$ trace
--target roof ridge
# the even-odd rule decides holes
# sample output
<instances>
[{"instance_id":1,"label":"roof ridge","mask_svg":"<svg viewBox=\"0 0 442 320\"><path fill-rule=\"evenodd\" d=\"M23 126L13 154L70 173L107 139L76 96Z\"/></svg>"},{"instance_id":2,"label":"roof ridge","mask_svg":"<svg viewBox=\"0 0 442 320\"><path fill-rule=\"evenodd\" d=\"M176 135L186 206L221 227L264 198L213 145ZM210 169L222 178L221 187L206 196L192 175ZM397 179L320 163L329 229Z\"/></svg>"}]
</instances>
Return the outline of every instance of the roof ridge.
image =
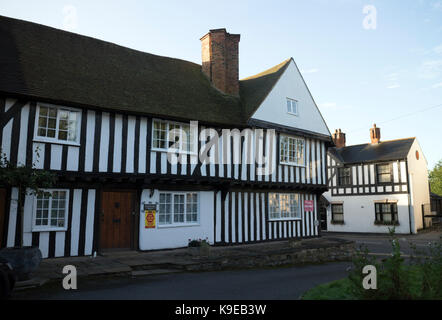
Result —
<instances>
[{"instance_id":1,"label":"roof ridge","mask_svg":"<svg viewBox=\"0 0 442 320\"><path fill-rule=\"evenodd\" d=\"M244 81L259 78L259 77L274 73L278 72L280 70L288 64L293 58L289 58L276 65L257 74L249 76L245 78L238 80L240 81Z\"/></svg>"},{"instance_id":2,"label":"roof ridge","mask_svg":"<svg viewBox=\"0 0 442 320\"><path fill-rule=\"evenodd\" d=\"M384 142L389 142L405 140L409 140L416 139L416 137L409 137L407 138L401 138L389 140L382 141L381 140L379 144L386 143ZM344 148L359 146L364 145L373 145L370 143L360 143L362 144L357 144L346 146L341 148L337 148L335 147L336 150L340 150Z\"/></svg>"},{"instance_id":3,"label":"roof ridge","mask_svg":"<svg viewBox=\"0 0 442 320\"><path fill-rule=\"evenodd\" d=\"M49 29L52 31L61 33L62 34L77 36L77 37L91 39L91 40L100 42L104 44L113 46L138 53L149 55L160 58L164 58L182 61L188 63L196 65L201 67L201 64L179 58L167 56L160 55L128 47L117 43L87 35L82 34L47 25L41 23L20 19L15 18L2 15L0 15L0 19L5 19L9 20L13 22L37 25L39 27Z\"/></svg>"}]
</instances>

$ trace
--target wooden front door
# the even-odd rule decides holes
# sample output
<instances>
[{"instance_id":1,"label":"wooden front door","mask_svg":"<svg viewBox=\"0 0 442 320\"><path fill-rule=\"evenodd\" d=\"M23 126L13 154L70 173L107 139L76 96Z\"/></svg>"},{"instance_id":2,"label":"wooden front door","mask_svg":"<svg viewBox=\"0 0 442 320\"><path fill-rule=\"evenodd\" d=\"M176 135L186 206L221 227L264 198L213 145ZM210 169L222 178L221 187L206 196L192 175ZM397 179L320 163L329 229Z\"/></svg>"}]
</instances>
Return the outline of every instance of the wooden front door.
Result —
<instances>
[{"instance_id":1,"label":"wooden front door","mask_svg":"<svg viewBox=\"0 0 442 320\"><path fill-rule=\"evenodd\" d=\"M133 239L135 200L135 193L131 191L103 191L102 198L102 208L100 228L100 245L101 249L120 248L134 248Z\"/></svg>"},{"instance_id":2,"label":"wooden front door","mask_svg":"<svg viewBox=\"0 0 442 320\"><path fill-rule=\"evenodd\" d=\"M5 225L6 211L6 189L0 189L0 248L6 246L3 242L4 237L5 239L5 234L3 233L7 232L7 230Z\"/></svg>"}]
</instances>

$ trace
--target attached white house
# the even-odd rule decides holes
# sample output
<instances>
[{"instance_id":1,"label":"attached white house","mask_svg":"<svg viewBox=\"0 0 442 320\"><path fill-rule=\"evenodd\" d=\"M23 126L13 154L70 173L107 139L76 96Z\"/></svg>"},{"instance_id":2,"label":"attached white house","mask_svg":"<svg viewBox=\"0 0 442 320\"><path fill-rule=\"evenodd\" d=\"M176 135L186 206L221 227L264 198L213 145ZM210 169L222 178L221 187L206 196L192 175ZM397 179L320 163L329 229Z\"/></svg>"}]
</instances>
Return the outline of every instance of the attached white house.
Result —
<instances>
[{"instance_id":1,"label":"attached white house","mask_svg":"<svg viewBox=\"0 0 442 320\"><path fill-rule=\"evenodd\" d=\"M329 149L327 157L329 190L324 195L328 203L326 211L326 225L327 231L340 232L387 233L394 225L396 233L407 234L415 233L424 226L424 218L426 227L431 225L431 219L423 217L423 205L428 205L430 201L429 186L427 170L427 162L416 138L409 138L386 141L380 141L380 129L375 126L370 129L371 143L349 146L345 146L345 135L340 129L335 131L332 136L337 147Z\"/></svg>"},{"instance_id":2,"label":"attached white house","mask_svg":"<svg viewBox=\"0 0 442 320\"><path fill-rule=\"evenodd\" d=\"M111 249L152 250L187 246L189 239L208 239L211 244L228 245L319 236L317 200L327 190L326 153L332 142L331 135L293 59L289 59L255 76L239 80L239 35L227 33L225 29L211 30L201 38L202 64L141 52L103 41L33 23L0 16L0 63L0 144L2 151L11 163L54 172L58 177L57 185L48 190L50 197L26 195L23 221L17 208L17 187L0 185L0 248L17 246L22 235L25 246L38 246L45 257L80 256ZM178 138L172 134L177 129L181 134Z\"/></svg>"}]
</instances>

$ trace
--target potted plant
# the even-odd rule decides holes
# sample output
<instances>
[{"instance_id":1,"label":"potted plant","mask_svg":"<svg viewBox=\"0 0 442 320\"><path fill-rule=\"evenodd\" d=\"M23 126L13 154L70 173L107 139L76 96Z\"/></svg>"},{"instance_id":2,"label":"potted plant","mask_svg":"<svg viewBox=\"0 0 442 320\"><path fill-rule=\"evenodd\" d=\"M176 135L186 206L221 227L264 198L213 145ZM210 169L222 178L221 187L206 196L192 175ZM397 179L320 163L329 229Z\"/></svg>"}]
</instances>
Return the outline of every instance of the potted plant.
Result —
<instances>
[{"instance_id":1,"label":"potted plant","mask_svg":"<svg viewBox=\"0 0 442 320\"><path fill-rule=\"evenodd\" d=\"M38 247L28 246L23 246L24 230L24 202L26 195L32 194L35 195L41 195L46 193L40 188L50 188L55 182L56 176L48 171L35 169L25 166L19 166L10 162L0 149L0 186L8 188L18 188L17 206L17 219L21 224L21 234L18 246L10 248L4 248L0 250L0 256L7 260L11 264L15 271L19 280L23 280L28 278L29 274L37 269L42 259L41 253ZM39 158L38 148L36 151Z\"/></svg>"},{"instance_id":2,"label":"potted plant","mask_svg":"<svg viewBox=\"0 0 442 320\"><path fill-rule=\"evenodd\" d=\"M210 252L210 244L208 240L208 238L201 240L203 239L193 240L189 239L188 248L188 252L192 255L209 256Z\"/></svg>"}]
</instances>

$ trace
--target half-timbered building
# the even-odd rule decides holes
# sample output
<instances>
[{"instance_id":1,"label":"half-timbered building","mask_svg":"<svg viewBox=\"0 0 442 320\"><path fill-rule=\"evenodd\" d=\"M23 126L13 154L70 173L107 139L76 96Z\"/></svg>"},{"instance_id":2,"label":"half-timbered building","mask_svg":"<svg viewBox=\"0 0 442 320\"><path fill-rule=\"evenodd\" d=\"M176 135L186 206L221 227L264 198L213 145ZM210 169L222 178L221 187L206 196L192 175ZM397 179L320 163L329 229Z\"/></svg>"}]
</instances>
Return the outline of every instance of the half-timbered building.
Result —
<instances>
[{"instance_id":1,"label":"half-timbered building","mask_svg":"<svg viewBox=\"0 0 442 320\"><path fill-rule=\"evenodd\" d=\"M289 59L266 71L242 80L238 79L238 48L240 36L221 29L211 30L202 39L202 65L134 50L88 37L16 19L0 17L0 133L1 151L11 163L57 173L57 184L45 196L25 195L23 227L17 206L18 190L14 187L1 189L1 247L12 247L18 245L23 229L25 246L39 246L44 257L89 255L113 248L148 250L187 246L189 240L206 239L216 246L319 236L316 200L327 188L326 152L332 141L329 131L293 59ZM171 138L171 132L178 132L178 137Z\"/></svg>"},{"instance_id":2,"label":"half-timbered building","mask_svg":"<svg viewBox=\"0 0 442 320\"><path fill-rule=\"evenodd\" d=\"M327 155L328 169L328 180L329 190L323 195L328 200L326 214L322 219L327 221L326 227L328 231L348 232L387 233L394 227L396 233L415 233L425 225L431 224L431 220L423 217L422 206L429 204L429 187L427 169L427 163L417 139L410 138L386 141L380 141L380 129L375 125L370 130L371 143L349 146L345 145L345 134L340 129L335 131L332 136L336 147L330 148Z\"/></svg>"}]
</instances>

